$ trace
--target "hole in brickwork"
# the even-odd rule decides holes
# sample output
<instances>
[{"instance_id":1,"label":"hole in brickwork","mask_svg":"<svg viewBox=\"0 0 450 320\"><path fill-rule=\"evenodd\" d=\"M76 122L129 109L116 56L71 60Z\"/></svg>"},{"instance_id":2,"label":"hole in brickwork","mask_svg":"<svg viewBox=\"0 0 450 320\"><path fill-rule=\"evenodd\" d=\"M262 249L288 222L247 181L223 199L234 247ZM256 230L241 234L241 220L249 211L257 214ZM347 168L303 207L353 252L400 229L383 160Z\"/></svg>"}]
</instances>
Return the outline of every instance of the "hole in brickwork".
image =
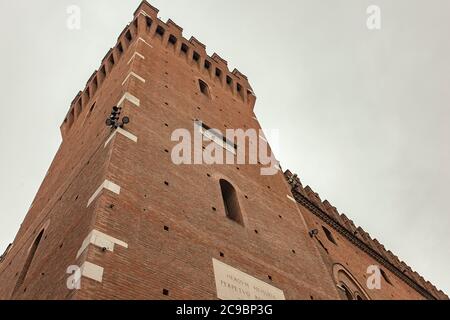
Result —
<instances>
[{"instance_id":1,"label":"hole in brickwork","mask_svg":"<svg viewBox=\"0 0 450 320\"><path fill-rule=\"evenodd\" d=\"M63 243L61 243L59 247L61 249L63 247Z\"/></svg>"},{"instance_id":2,"label":"hole in brickwork","mask_svg":"<svg viewBox=\"0 0 450 320\"><path fill-rule=\"evenodd\" d=\"M254 230L255 234L259 234L259 231L258 230Z\"/></svg>"},{"instance_id":3,"label":"hole in brickwork","mask_svg":"<svg viewBox=\"0 0 450 320\"><path fill-rule=\"evenodd\" d=\"M207 173L207 177L209 177L210 179L211 175L212 174Z\"/></svg>"},{"instance_id":4,"label":"hole in brickwork","mask_svg":"<svg viewBox=\"0 0 450 320\"><path fill-rule=\"evenodd\" d=\"M309 297L311 298L309 299L314 300L314 297L312 296Z\"/></svg>"},{"instance_id":5,"label":"hole in brickwork","mask_svg":"<svg viewBox=\"0 0 450 320\"><path fill-rule=\"evenodd\" d=\"M166 152L164 153L169 153L169 150L167 149L163 150Z\"/></svg>"},{"instance_id":6,"label":"hole in brickwork","mask_svg":"<svg viewBox=\"0 0 450 320\"><path fill-rule=\"evenodd\" d=\"M163 295L168 296L169 296L169 290L165 289L163 289Z\"/></svg>"},{"instance_id":7,"label":"hole in brickwork","mask_svg":"<svg viewBox=\"0 0 450 320\"><path fill-rule=\"evenodd\" d=\"M164 125L165 127L169 127L169 126L166 122Z\"/></svg>"},{"instance_id":8,"label":"hole in brickwork","mask_svg":"<svg viewBox=\"0 0 450 320\"><path fill-rule=\"evenodd\" d=\"M169 231L169 227L168 226L164 226L164 230L167 231Z\"/></svg>"},{"instance_id":9,"label":"hole in brickwork","mask_svg":"<svg viewBox=\"0 0 450 320\"><path fill-rule=\"evenodd\" d=\"M281 220L283 218L280 214L279 217Z\"/></svg>"},{"instance_id":10,"label":"hole in brickwork","mask_svg":"<svg viewBox=\"0 0 450 320\"><path fill-rule=\"evenodd\" d=\"M220 257L225 257L225 254L222 252L220 252Z\"/></svg>"},{"instance_id":11,"label":"hole in brickwork","mask_svg":"<svg viewBox=\"0 0 450 320\"><path fill-rule=\"evenodd\" d=\"M163 183L167 186L169 186L169 182L166 181Z\"/></svg>"},{"instance_id":12,"label":"hole in brickwork","mask_svg":"<svg viewBox=\"0 0 450 320\"><path fill-rule=\"evenodd\" d=\"M164 102L165 105L168 106L169 106L169 103L168 102Z\"/></svg>"},{"instance_id":13,"label":"hole in brickwork","mask_svg":"<svg viewBox=\"0 0 450 320\"><path fill-rule=\"evenodd\" d=\"M77 195L75 199L75 201L79 199L79 195Z\"/></svg>"},{"instance_id":14,"label":"hole in brickwork","mask_svg":"<svg viewBox=\"0 0 450 320\"><path fill-rule=\"evenodd\" d=\"M250 198L246 195L245 194L245 199L249 199Z\"/></svg>"},{"instance_id":15,"label":"hole in brickwork","mask_svg":"<svg viewBox=\"0 0 450 320\"><path fill-rule=\"evenodd\" d=\"M294 254L296 254L296 250L293 249L292 252Z\"/></svg>"},{"instance_id":16,"label":"hole in brickwork","mask_svg":"<svg viewBox=\"0 0 450 320\"><path fill-rule=\"evenodd\" d=\"M114 209L115 205L114 204L110 204L109 207L110 209Z\"/></svg>"},{"instance_id":17,"label":"hole in brickwork","mask_svg":"<svg viewBox=\"0 0 450 320\"><path fill-rule=\"evenodd\" d=\"M273 280L272 277L273 276L268 275L268 278L271 282Z\"/></svg>"},{"instance_id":18,"label":"hole in brickwork","mask_svg":"<svg viewBox=\"0 0 450 320\"><path fill-rule=\"evenodd\" d=\"M212 210L215 212L218 210L214 207L212 207Z\"/></svg>"}]
</instances>

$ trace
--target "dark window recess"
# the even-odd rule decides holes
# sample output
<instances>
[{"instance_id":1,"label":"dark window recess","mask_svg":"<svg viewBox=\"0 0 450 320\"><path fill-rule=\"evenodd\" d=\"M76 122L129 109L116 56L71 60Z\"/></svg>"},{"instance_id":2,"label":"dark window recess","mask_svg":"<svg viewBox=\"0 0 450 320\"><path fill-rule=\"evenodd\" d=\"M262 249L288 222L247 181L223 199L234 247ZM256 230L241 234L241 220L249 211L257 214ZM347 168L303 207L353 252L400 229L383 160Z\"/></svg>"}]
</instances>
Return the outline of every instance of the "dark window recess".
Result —
<instances>
[{"instance_id":1,"label":"dark window recess","mask_svg":"<svg viewBox=\"0 0 450 320\"><path fill-rule=\"evenodd\" d=\"M32 263L38 248L41 240L44 233L44 230L42 230L34 241L29 251L28 256L26 260L23 268L16 283L15 290L14 288L14 293L19 289L24 282L26 278L28 272Z\"/></svg>"},{"instance_id":2,"label":"dark window recess","mask_svg":"<svg viewBox=\"0 0 450 320\"><path fill-rule=\"evenodd\" d=\"M161 37L163 37L165 33L165 29L163 27L159 26L158 26L156 30L156 34Z\"/></svg>"},{"instance_id":3,"label":"dark window recess","mask_svg":"<svg viewBox=\"0 0 450 320\"><path fill-rule=\"evenodd\" d=\"M177 38L173 35L170 35L169 38L169 44L171 44L175 46L177 42Z\"/></svg>"},{"instance_id":4,"label":"dark window recess","mask_svg":"<svg viewBox=\"0 0 450 320\"><path fill-rule=\"evenodd\" d=\"M106 75L106 69L104 65L103 65L100 70L100 72L104 78Z\"/></svg>"},{"instance_id":5,"label":"dark window recess","mask_svg":"<svg viewBox=\"0 0 450 320\"><path fill-rule=\"evenodd\" d=\"M222 71L218 68L217 67L215 73L216 77L221 78L222 74Z\"/></svg>"},{"instance_id":6,"label":"dark window recess","mask_svg":"<svg viewBox=\"0 0 450 320\"><path fill-rule=\"evenodd\" d=\"M184 42L181 46L181 51L183 54L187 54L189 49L189 48Z\"/></svg>"},{"instance_id":7,"label":"dark window recess","mask_svg":"<svg viewBox=\"0 0 450 320\"><path fill-rule=\"evenodd\" d=\"M322 226L322 228L325 234L329 241L336 245L337 245L337 243L335 239L334 238L333 234L326 228Z\"/></svg>"},{"instance_id":8,"label":"dark window recess","mask_svg":"<svg viewBox=\"0 0 450 320\"><path fill-rule=\"evenodd\" d=\"M111 65L114 65L115 64L115 60L113 54L111 54L109 58L109 63L110 61Z\"/></svg>"},{"instance_id":9,"label":"dark window recess","mask_svg":"<svg viewBox=\"0 0 450 320\"><path fill-rule=\"evenodd\" d=\"M123 47L121 43L119 42L117 46L119 52L122 53L123 53Z\"/></svg>"},{"instance_id":10,"label":"dark window recess","mask_svg":"<svg viewBox=\"0 0 450 320\"><path fill-rule=\"evenodd\" d=\"M200 55L196 52L194 50L193 56L193 60L197 62L199 62L200 58Z\"/></svg>"},{"instance_id":11,"label":"dark window recess","mask_svg":"<svg viewBox=\"0 0 450 320\"><path fill-rule=\"evenodd\" d=\"M243 220L238 199L237 197L237 193L234 187L227 181L222 179L220 182L221 191L225 209L226 216L231 220L243 225Z\"/></svg>"},{"instance_id":12,"label":"dark window recess","mask_svg":"<svg viewBox=\"0 0 450 320\"><path fill-rule=\"evenodd\" d=\"M230 85L234 82L233 81L231 77L229 76L227 76L226 79L227 84Z\"/></svg>"},{"instance_id":13,"label":"dark window recess","mask_svg":"<svg viewBox=\"0 0 450 320\"><path fill-rule=\"evenodd\" d=\"M210 95L209 86L204 81L199 79L199 86L200 90L205 96L210 97Z\"/></svg>"},{"instance_id":14,"label":"dark window recess","mask_svg":"<svg viewBox=\"0 0 450 320\"><path fill-rule=\"evenodd\" d=\"M163 289L163 295L168 296L169 294L169 290L165 289Z\"/></svg>"},{"instance_id":15,"label":"dark window recess","mask_svg":"<svg viewBox=\"0 0 450 320\"><path fill-rule=\"evenodd\" d=\"M211 62L210 62L207 60L206 59L204 65L205 69L210 70L211 66Z\"/></svg>"},{"instance_id":16,"label":"dark window recess","mask_svg":"<svg viewBox=\"0 0 450 320\"><path fill-rule=\"evenodd\" d=\"M151 18L147 17L146 18L146 24L147 28L150 28L151 27L153 22Z\"/></svg>"},{"instance_id":17,"label":"dark window recess","mask_svg":"<svg viewBox=\"0 0 450 320\"><path fill-rule=\"evenodd\" d=\"M129 42L132 41L132 36L130 31L128 30L125 35L125 37Z\"/></svg>"},{"instance_id":18,"label":"dark window recess","mask_svg":"<svg viewBox=\"0 0 450 320\"><path fill-rule=\"evenodd\" d=\"M234 143L230 141L224 136L215 130L212 129L208 126L206 124L202 123L202 127L204 131L207 131L213 135L217 138L221 140L226 144L237 150L238 148L237 144Z\"/></svg>"}]
</instances>

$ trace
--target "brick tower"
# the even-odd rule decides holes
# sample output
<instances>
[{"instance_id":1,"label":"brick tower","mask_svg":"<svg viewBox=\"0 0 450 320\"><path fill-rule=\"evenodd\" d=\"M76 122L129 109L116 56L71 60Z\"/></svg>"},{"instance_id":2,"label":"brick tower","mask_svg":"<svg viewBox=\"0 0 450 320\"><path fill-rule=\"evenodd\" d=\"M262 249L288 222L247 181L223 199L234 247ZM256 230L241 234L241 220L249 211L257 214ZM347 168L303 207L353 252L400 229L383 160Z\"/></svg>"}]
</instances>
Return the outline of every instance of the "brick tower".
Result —
<instances>
[{"instance_id":1,"label":"brick tower","mask_svg":"<svg viewBox=\"0 0 450 320\"><path fill-rule=\"evenodd\" d=\"M230 72L226 61L216 54L208 56L204 45L193 37L189 40L182 37L182 28L170 20L165 23L157 18L158 10L144 1L135 12L133 20L119 36L116 46L107 53L98 70L90 77L84 90L76 96L61 127L63 141L13 244L2 257L0 265L0 299L318 299L346 299L345 293L333 277L333 263L326 259L315 238L310 235L305 209L296 202L292 190L280 168L275 175L261 175L261 165L176 165L172 160L171 153L176 143L171 137L175 129L201 130L212 128L261 129L253 110L256 98L246 76L237 70ZM112 129L104 124L115 105L120 108L119 122L127 116L131 121L122 128ZM215 139L229 152L233 153L234 145ZM201 121L204 125L196 129L195 122Z\"/></svg>"}]
</instances>

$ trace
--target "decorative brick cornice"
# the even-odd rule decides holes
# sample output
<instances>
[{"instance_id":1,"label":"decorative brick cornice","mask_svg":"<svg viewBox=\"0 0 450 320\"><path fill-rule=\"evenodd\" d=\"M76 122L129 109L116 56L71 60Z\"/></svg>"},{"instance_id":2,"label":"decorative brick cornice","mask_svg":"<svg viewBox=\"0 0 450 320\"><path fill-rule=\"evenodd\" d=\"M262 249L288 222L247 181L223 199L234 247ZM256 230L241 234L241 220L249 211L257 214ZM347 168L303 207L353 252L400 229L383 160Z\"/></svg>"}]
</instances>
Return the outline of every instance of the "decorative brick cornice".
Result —
<instances>
[{"instance_id":1,"label":"decorative brick cornice","mask_svg":"<svg viewBox=\"0 0 450 320\"><path fill-rule=\"evenodd\" d=\"M295 176L285 176L292 187L292 193L297 203L302 205L319 218L334 229L357 247L370 256L386 268L427 299L432 300L437 300L438 298L431 293L429 291L403 272L397 267L373 249L367 244L361 240L340 223L331 217L330 215L320 208L306 196L300 193L297 188L299 183Z\"/></svg>"}]
</instances>

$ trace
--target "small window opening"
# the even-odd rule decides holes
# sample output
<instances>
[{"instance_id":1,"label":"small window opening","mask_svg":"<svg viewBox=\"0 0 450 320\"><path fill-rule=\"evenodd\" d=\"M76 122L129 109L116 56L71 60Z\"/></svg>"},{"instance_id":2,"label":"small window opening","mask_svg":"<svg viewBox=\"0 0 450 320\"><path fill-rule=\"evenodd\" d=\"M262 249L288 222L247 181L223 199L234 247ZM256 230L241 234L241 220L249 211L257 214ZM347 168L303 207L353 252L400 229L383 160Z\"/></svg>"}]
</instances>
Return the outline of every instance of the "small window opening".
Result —
<instances>
[{"instance_id":1,"label":"small window opening","mask_svg":"<svg viewBox=\"0 0 450 320\"><path fill-rule=\"evenodd\" d=\"M210 94L209 87L203 80L199 79L199 86L200 90L205 96L210 97Z\"/></svg>"},{"instance_id":2,"label":"small window opening","mask_svg":"<svg viewBox=\"0 0 450 320\"><path fill-rule=\"evenodd\" d=\"M196 52L194 51L193 55L193 59L195 62L199 62L200 60L200 55Z\"/></svg>"},{"instance_id":3,"label":"small window opening","mask_svg":"<svg viewBox=\"0 0 450 320\"><path fill-rule=\"evenodd\" d=\"M177 38L173 35L170 35L169 38L169 44L173 45L174 46L175 46L177 42Z\"/></svg>"},{"instance_id":4,"label":"small window opening","mask_svg":"<svg viewBox=\"0 0 450 320\"><path fill-rule=\"evenodd\" d=\"M120 41L117 46L119 52L122 54L124 50L123 51L123 47Z\"/></svg>"},{"instance_id":5,"label":"small window opening","mask_svg":"<svg viewBox=\"0 0 450 320\"><path fill-rule=\"evenodd\" d=\"M205 69L210 70L211 66L211 62L210 62L207 60L205 60L204 67Z\"/></svg>"},{"instance_id":6,"label":"small window opening","mask_svg":"<svg viewBox=\"0 0 450 320\"><path fill-rule=\"evenodd\" d=\"M329 241L336 245L337 245L336 239L335 241L333 234L328 230L328 229L323 226L322 227L322 228L325 234Z\"/></svg>"},{"instance_id":7,"label":"small window opening","mask_svg":"<svg viewBox=\"0 0 450 320\"><path fill-rule=\"evenodd\" d=\"M226 79L227 84L231 86L231 85L233 82L232 78L229 76L227 76Z\"/></svg>"},{"instance_id":8,"label":"small window opening","mask_svg":"<svg viewBox=\"0 0 450 320\"><path fill-rule=\"evenodd\" d=\"M130 30L128 30L125 35L125 37L128 41L129 42L133 41L132 40L132 36Z\"/></svg>"},{"instance_id":9,"label":"small window opening","mask_svg":"<svg viewBox=\"0 0 450 320\"><path fill-rule=\"evenodd\" d=\"M236 190L228 181L221 179L220 184L225 210L226 215L229 219L234 221L242 225L243 225L243 221Z\"/></svg>"},{"instance_id":10,"label":"small window opening","mask_svg":"<svg viewBox=\"0 0 450 320\"><path fill-rule=\"evenodd\" d=\"M161 37L163 37L165 33L165 29L163 27L159 26L158 26L156 30L156 35L157 35Z\"/></svg>"},{"instance_id":11,"label":"small window opening","mask_svg":"<svg viewBox=\"0 0 450 320\"><path fill-rule=\"evenodd\" d=\"M109 57L109 61L111 65L114 65L115 63L114 55L112 53Z\"/></svg>"},{"instance_id":12,"label":"small window opening","mask_svg":"<svg viewBox=\"0 0 450 320\"><path fill-rule=\"evenodd\" d=\"M100 72L103 77L107 76L106 75L106 69L104 65L100 68Z\"/></svg>"},{"instance_id":13,"label":"small window opening","mask_svg":"<svg viewBox=\"0 0 450 320\"><path fill-rule=\"evenodd\" d=\"M189 48L184 42L181 46L181 51L182 53L187 55Z\"/></svg>"},{"instance_id":14,"label":"small window opening","mask_svg":"<svg viewBox=\"0 0 450 320\"><path fill-rule=\"evenodd\" d=\"M222 74L222 71L218 68L217 67L215 73L216 77L221 78Z\"/></svg>"}]
</instances>

